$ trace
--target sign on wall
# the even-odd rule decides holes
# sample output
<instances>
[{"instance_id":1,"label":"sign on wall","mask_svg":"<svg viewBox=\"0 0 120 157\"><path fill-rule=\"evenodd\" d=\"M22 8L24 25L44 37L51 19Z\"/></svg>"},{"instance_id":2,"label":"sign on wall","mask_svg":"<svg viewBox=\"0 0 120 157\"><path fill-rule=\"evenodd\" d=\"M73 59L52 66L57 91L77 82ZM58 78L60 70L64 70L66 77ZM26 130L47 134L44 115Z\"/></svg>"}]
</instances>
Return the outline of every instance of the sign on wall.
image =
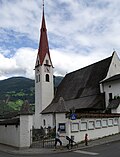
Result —
<instances>
[{"instance_id":1,"label":"sign on wall","mask_svg":"<svg viewBox=\"0 0 120 157\"><path fill-rule=\"evenodd\" d=\"M74 113L73 112L70 116L71 121L72 120L76 120L77 119L77 115Z\"/></svg>"},{"instance_id":2,"label":"sign on wall","mask_svg":"<svg viewBox=\"0 0 120 157\"><path fill-rule=\"evenodd\" d=\"M58 124L61 131L61 132L65 132L66 130L65 123L60 123Z\"/></svg>"},{"instance_id":3,"label":"sign on wall","mask_svg":"<svg viewBox=\"0 0 120 157\"><path fill-rule=\"evenodd\" d=\"M94 126L94 121L89 121L88 126L89 131L90 130L94 129L95 125Z\"/></svg>"},{"instance_id":4,"label":"sign on wall","mask_svg":"<svg viewBox=\"0 0 120 157\"><path fill-rule=\"evenodd\" d=\"M82 131L86 131L87 129L87 122L81 122L80 127L81 132Z\"/></svg>"},{"instance_id":5,"label":"sign on wall","mask_svg":"<svg viewBox=\"0 0 120 157\"><path fill-rule=\"evenodd\" d=\"M115 126L118 125L118 118L115 118L114 120L114 124Z\"/></svg>"},{"instance_id":6,"label":"sign on wall","mask_svg":"<svg viewBox=\"0 0 120 157\"><path fill-rule=\"evenodd\" d=\"M107 119L103 119L102 122L102 127L107 127L108 126L108 122Z\"/></svg>"},{"instance_id":7,"label":"sign on wall","mask_svg":"<svg viewBox=\"0 0 120 157\"><path fill-rule=\"evenodd\" d=\"M95 124L95 128L101 128L101 120L96 120Z\"/></svg>"},{"instance_id":8,"label":"sign on wall","mask_svg":"<svg viewBox=\"0 0 120 157\"><path fill-rule=\"evenodd\" d=\"M72 123L71 126L71 132L78 132L79 130L79 123Z\"/></svg>"},{"instance_id":9,"label":"sign on wall","mask_svg":"<svg viewBox=\"0 0 120 157\"><path fill-rule=\"evenodd\" d=\"M109 119L108 122L108 126L113 126L113 119Z\"/></svg>"}]
</instances>

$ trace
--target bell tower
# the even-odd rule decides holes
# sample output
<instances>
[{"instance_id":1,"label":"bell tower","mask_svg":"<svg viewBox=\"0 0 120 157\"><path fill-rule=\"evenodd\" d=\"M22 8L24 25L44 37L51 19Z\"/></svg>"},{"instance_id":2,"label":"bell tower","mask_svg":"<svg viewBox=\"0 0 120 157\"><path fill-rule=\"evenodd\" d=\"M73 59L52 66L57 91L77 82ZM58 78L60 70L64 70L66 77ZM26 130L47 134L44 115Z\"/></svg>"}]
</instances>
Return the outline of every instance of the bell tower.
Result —
<instances>
[{"instance_id":1,"label":"bell tower","mask_svg":"<svg viewBox=\"0 0 120 157\"><path fill-rule=\"evenodd\" d=\"M35 69L35 112L34 127L37 128L41 128L39 127L43 126L43 122L41 113L51 102L53 98L54 94L53 76L53 67L50 55L49 47L48 43L47 32L45 20L44 11L44 0L43 2L43 6L42 21L40 33L40 38L38 52L36 60Z\"/></svg>"}]
</instances>

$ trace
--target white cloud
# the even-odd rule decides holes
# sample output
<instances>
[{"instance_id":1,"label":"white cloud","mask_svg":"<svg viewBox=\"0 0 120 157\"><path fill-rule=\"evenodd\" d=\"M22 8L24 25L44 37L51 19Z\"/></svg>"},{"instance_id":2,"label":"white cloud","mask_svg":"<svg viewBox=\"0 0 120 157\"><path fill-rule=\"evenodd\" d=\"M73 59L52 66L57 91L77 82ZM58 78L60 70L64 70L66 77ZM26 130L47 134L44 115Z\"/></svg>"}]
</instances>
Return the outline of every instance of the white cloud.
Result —
<instances>
[{"instance_id":1,"label":"white cloud","mask_svg":"<svg viewBox=\"0 0 120 157\"><path fill-rule=\"evenodd\" d=\"M114 48L120 56L120 28L120 0L99 0L95 1L87 0L58 0L56 1L50 0L45 2L45 15L48 33L49 43L52 59L55 69L55 74L64 75L69 72L78 69L82 67L100 60L111 55ZM33 69L34 67L37 50L30 48L25 48L21 45L19 49L15 47L16 51L14 55L9 54L13 51L8 49L6 45L3 47L4 40L10 43L9 29L16 32L16 40L20 38L23 35L32 40L38 43L39 37L39 30L41 25L42 9L42 1L36 0L37 1L31 0L11 0L13 1L6 0L2 0L3 3L0 6L0 15L1 19L0 26L1 27L0 31L2 38L0 38L0 54L0 79L7 77L18 75L22 75L30 78L34 78L34 73Z\"/></svg>"},{"instance_id":2,"label":"white cloud","mask_svg":"<svg viewBox=\"0 0 120 157\"><path fill-rule=\"evenodd\" d=\"M112 53L110 54L104 53L102 53L106 51L103 49L99 50L95 49L92 53L85 55L85 52L77 53L73 54L75 53L69 52L69 55L67 51L62 52L59 50L51 50L51 56L53 63L54 68L55 66L54 71L55 75L58 75L63 76L67 73L71 72L84 67L88 65L92 64L98 61L100 61L100 60L110 56ZM99 53L97 54L96 55L96 50Z\"/></svg>"},{"instance_id":3,"label":"white cloud","mask_svg":"<svg viewBox=\"0 0 120 157\"><path fill-rule=\"evenodd\" d=\"M3 0L1 5L0 8L0 17L3 17L1 18L0 27L7 29L10 29L15 31L18 32L24 33L30 37L28 38L36 39L36 35L38 38L38 33L35 33L38 31L40 20L40 14L41 10L37 4L38 3L33 0L24 0L18 1L20 0L11 1L7 0ZM34 33L31 34L31 31L32 33L34 29Z\"/></svg>"},{"instance_id":4,"label":"white cloud","mask_svg":"<svg viewBox=\"0 0 120 157\"><path fill-rule=\"evenodd\" d=\"M13 57L9 58L5 57L4 55L0 54L0 80L7 78L11 76L22 76L34 79L34 70L35 62L37 54L37 49L26 48L22 48L17 50L15 55ZM92 53L85 55L84 56L85 52L77 53L73 54L75 53L70 52L68 53L67 51L63 50L61 51L60 49L56 50L51 49L50 51L53 64L54 68L54 74L56 75L60 75L64 76L65 74L88 65L100 60L101 58L104 59L104 58L109 56L109 55L107 56L106 53L100 53L101 52L105 52L105 50L93 50L95 51L91 54ZM96 55L96 51L99 53Z\"/></svg>"},{"instance_id":5,"label":"white cloud","mask_svg":"<svg viewBox=\"0 0 120 157\"><path fill-rule=\"evenodd\" d=\"M13 57L9 58L5 57L4 55L0 54L0 80L4 79L2 78L7 78L13 76L22 76L34 79L34 69L33 71L35 64L35 60L37 52L38 51L33 49L27 48L22 48L17 50L15 55Z\"/></svg>"}]
</instances>

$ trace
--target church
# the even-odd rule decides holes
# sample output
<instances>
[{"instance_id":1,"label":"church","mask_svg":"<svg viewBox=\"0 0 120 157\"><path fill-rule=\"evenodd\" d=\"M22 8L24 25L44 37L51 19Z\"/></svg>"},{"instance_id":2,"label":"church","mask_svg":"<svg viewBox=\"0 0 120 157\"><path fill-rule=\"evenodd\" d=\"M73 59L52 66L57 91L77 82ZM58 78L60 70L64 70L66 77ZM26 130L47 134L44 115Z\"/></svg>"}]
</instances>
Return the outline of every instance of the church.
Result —
<instances>
[{"instance_id":1,"label":"church","mask_svg":"<svg viewBox=\"0 0 120 157\"><path fill-rule=\"evenodd\" d=\"M67 74L66 75L58 87L57 91L54 95L53 71L54 69L52 62L52 59L50 55L49 45L48 41L46 25L44 10L44 4L43 6L42 21L40 34L40 38L38 52L36 60L35 69L35 106L34 127L39 128L41 127L46 128L50 127L52 128L56 127L57 130L58 126L62 131L64 135L73 136L76 141L80 141L83 137L85 133L88 133L92 139L105 136L116 133L120 132L120 70L120 61L118 56L115 50L112 55L109 57L80 69Z\"/></svg>"},{"instance_id":2,"label":"church","mask_svg":"<svg viewBox=\"0 0 120 157\"><path fill-rule=\"evenodd\" d=\"M56 92L54 92L54 67L50 53L47 32L44 9L44 4L43 6L42 21L41 25L39 46L35 65L35 114L31 113L30 110L28 101L24 102L20 112L16 112L6 116L0 117L0 143L10 145L15 147L22 148L30 147L32 143L31 144L32 134L33 128L38 129L42 127L46 130L52 128L50 129L56 128L56 131L59 127L63 136L62 139L63 145L69 144L65 137L67 136L70 138L74 139L75 142L80 142L84 140L86 133L90 140L112 135L115 134L120 133L120 59L115 51L109 57L87 66L75 71L69 73L64 77L62 81L59 85Z\"/></svg>"}]
</instances>

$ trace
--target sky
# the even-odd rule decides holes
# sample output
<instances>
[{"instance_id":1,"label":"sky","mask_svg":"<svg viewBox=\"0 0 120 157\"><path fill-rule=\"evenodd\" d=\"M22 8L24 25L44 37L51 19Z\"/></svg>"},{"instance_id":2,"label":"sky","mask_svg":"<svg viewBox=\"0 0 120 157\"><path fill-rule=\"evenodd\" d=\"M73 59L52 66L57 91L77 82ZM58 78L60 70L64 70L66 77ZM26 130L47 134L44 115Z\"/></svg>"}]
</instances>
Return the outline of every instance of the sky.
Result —
<instances>
[{"instance_id":1,"label":"sky","mask_svg":"<svg viewBox=\"0 0 120 157\"><path fill-rule=\"evenodd\" d=\"M45 17L50 51L51 57L54 67L54 75L58 76L63 76L68 73L76 70L111 56L114 50L117 52L118 56L120 56L120 0L45 0ZM42 16L42 0L0 0L0 80L6 79L10 77L22 76L27 78L34 79L34 70L37 54L40 36L40 32Z\"/></svg>"}]
</instances>

